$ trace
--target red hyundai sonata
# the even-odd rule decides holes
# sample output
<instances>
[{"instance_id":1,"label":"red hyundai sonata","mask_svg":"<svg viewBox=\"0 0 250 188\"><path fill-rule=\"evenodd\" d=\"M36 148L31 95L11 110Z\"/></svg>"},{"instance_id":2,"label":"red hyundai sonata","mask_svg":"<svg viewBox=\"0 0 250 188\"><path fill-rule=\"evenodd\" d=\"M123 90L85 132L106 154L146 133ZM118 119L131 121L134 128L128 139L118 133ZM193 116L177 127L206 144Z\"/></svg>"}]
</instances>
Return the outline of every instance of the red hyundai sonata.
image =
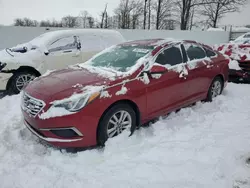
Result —
<instances>
[{"instance_id":1,"label":"red hyundai sonata","mask_svg":"<svg viewBox=\"0 0 250 188\"><path fill-rule=\"evenodd\" d=\"M212 99L220 94L226 85L228 78L228 66L229 60L218 52L213 50L208 46L192 41L177 41L170 39L151 39L149 40L142 40L132 41L113 46L98 54L86 62L60 70L55 71L36 79L26 86L22 93L22 102L21 106L25 124L30 131L38 137L50 145L62 148L79 148L100 145L104 146L107 139L118 135L126 129L132 134L137 127L146 123L155 118L166 115L170 112L190 105L198 101L212 101Z\"/></svg>"}]
</instances>

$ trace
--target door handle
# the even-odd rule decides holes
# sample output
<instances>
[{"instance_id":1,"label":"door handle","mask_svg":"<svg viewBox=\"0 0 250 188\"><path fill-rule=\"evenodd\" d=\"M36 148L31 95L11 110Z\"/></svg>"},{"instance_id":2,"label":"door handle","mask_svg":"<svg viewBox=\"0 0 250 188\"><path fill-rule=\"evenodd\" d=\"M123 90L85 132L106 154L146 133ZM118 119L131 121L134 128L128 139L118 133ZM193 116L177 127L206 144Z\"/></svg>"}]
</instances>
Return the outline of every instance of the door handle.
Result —
<instances>
[{"instance_id":1,"label":"door handle","mask_svg":"<svg viewBox=\"0 0 250 188\"><path fill-rule=\"evenodd\" d=\"M63 53L69 53L73 51L71 50L65 50L67 51L63 51Z\"/></svg>"}]
</instances>

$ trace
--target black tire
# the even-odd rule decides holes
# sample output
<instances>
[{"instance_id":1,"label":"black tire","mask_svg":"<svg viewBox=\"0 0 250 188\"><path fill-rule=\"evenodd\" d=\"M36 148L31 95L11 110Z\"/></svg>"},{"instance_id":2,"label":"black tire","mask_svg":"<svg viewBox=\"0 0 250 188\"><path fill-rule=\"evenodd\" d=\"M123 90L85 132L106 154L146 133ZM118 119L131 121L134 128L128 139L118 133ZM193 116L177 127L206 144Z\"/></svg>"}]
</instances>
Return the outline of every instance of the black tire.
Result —
<instances>
[{"instance_id":1,"label":"black tire","mask_svg":"<svg viewBox=\"0 0 250 188\"><path fill-rule=\"evenodd\" d=\"M10 79L8 86L7 91L9 95L15 94L19 94L20 92L20 90L17 86L17 82L19 78L20 80L20 77L25 76L25 75L29 77L34 77L34 78L38 76L33 72L29 71L17 71L17 73L16 71Z\"/></svg>"},{"instance_id":2,"label":"black tire","mask_svg":"<svg viewBox=\"0 0 250 188\"><path fill-rule=\"evenodd\" d=\"M220 91L218 95L222 95L221 94L223 90L224 86L223 80L218 76L216 77L215 77L210 86L209 89L206 100L204 101L208 102L212 102L213 100L213 94L212 90L213 86L216 82L219 82L221 86L221 87Z\"/></svg>"},{"instance_id":3,"label":"black tire","mask_svg":"<svg viewBox=\"0 0 250 188\"><path fill-rule=\"evenodd\" d=\"M132 107L129 105L124 103L120 103L115 105L106 112L102 117L99 123L97 133L97 142L99 146L105 146L105 143L108 139L108 135L107 130L109 123L110 118L115 114L120 111L125 111L129 113L131 117L132 123L130 130L131 132L135 129L136 125L136 114Z\"/></svg>"}]
</instances>

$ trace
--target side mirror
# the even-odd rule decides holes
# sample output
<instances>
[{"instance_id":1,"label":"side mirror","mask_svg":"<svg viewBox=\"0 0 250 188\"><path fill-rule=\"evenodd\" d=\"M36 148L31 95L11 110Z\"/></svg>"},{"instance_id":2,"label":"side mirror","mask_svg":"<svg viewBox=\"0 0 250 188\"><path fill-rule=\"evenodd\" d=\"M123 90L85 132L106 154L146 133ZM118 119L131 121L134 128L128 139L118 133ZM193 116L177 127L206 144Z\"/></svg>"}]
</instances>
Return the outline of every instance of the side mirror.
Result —
<instances>
[{"instance_id":1,"label":"side mirror","mask_svg":"<svg viewBox=\"0 0 250 188\"><path fill-rule=\"evenodd\" d=\"M169 70L165 67L160 65L152 65L154 66L150 69L149 74L152 74L150 75L155 74L163 74L167 72Z\"/></svg>"}]
</instances>

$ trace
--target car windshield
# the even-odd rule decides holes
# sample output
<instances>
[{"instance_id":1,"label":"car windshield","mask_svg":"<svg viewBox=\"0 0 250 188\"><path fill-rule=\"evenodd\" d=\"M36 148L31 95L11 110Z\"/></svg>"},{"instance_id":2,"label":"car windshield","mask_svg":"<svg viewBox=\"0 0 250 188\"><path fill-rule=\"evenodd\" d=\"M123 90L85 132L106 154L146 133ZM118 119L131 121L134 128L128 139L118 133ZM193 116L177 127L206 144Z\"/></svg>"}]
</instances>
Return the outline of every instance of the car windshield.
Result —
<instances>
[{"instance_id":1,"label":"car windshield","mask_svg":"<svg viewBox=\"0 0 250 188\"><path fill-rule=\"evenodd\" d=\"M127 72L130 68L136 64L137 60L138 60L143 57L150 53L153 49L153 46L147 46L131 45L121 46L119 45L106 52L105 51L91 60L91 61L85 64L90 65L96 67L107 68L122 72Z\"/></svg>"}]
</instances>

